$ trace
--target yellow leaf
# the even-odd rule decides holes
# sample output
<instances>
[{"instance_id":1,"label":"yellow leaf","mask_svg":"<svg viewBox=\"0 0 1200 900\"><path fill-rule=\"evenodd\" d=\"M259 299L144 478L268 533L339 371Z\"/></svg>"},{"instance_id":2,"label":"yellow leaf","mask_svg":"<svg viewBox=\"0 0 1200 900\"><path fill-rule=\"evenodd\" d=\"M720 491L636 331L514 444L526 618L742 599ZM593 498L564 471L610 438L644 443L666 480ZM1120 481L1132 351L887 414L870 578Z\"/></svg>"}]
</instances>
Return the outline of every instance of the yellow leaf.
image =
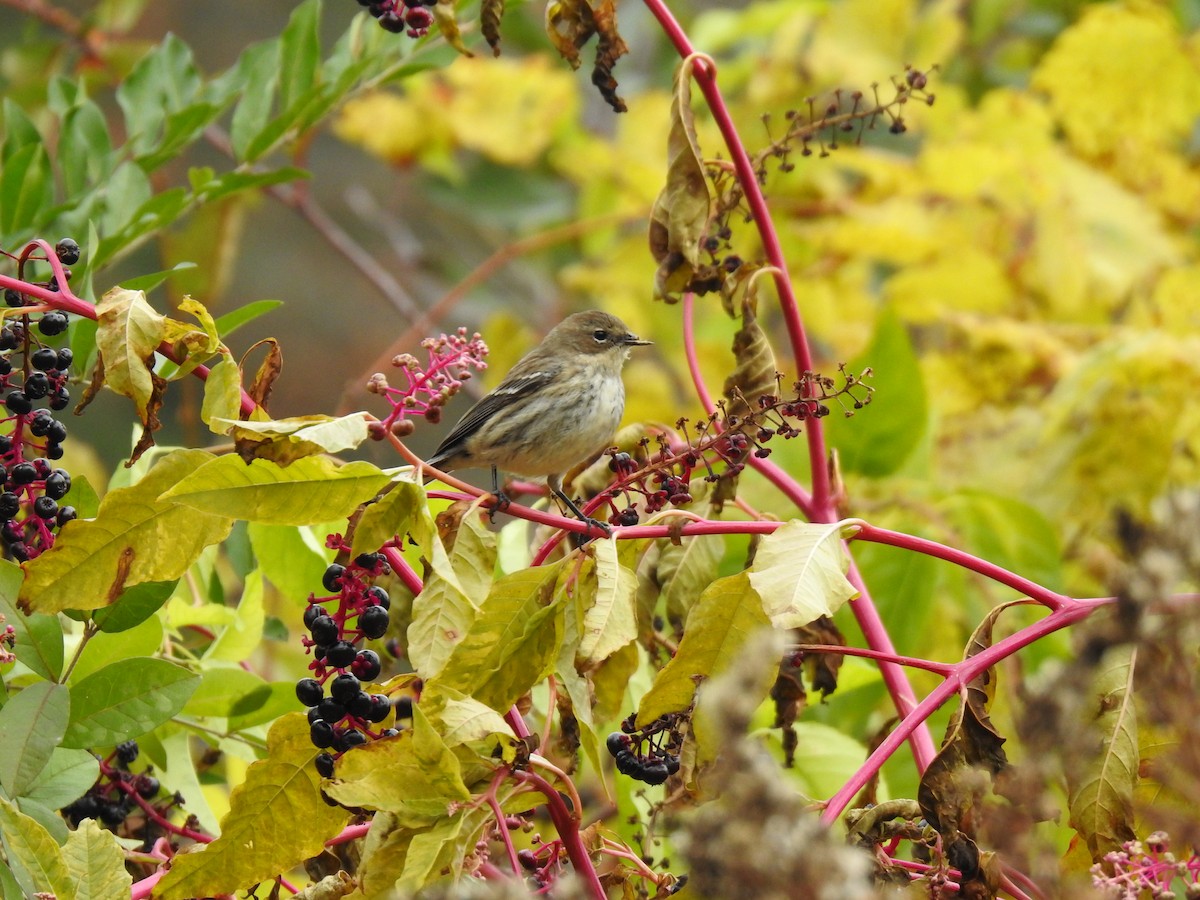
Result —
<instances>
[{"instance_id":1,"label":"yellow leaf","mask_svg":"<svg viewBox=\"0 0 1200 900\"><path fill-rule=\"evenodd\" d=\"M222 835L199 852L179 855L154 892L157 900L182 900L232 893L273 877L323 850L324 842L338 833L348 818L346 811L328 806L320 796L320 778L312 762L320 751L312 745L305 716L295 712L277 720L269 731L267 757L250 765L245 782L235 787L230 797L230 812L221 820Z\"/></svg>"},{"instance_id":2,"label":"yellow leaf","mask_svg":"<svg viewBox=\"0 0 1200 900\"><path fill-rule=\"evenodd\" d=\"M1051 106L1071 142L1081 153L1094 157L1112 151L1124 143L1168 144L1186 136L1200 110L1200 72L1188 56L1170 11L1150 4L1098 4L1087 7L1078 22L1062 33L1033 74L1032 85L1050 96Z\"/></svg>"},{"instance_id":3,"label":"yellow leaf","mask_svg":"<svg viewBox=\"0 0 1200 900\"><path fill-rule=\"evenodd\" d=\"M20 605L27 611L55 612L67 609L97 609L115 601L125 587L150 581L167 581L180 577L207 546L225 539L233 525L231 519L159 499L161 494L214 456L201 450L179 450L161 459L141 481L131 487L110 491L101 503L95 520L77 520L58 537L53 548L25 565L26 577L20 592Z\"/></svg>"},{"instance_id":4,"label":"yellow leaf","mask_svg":"<svg viewBox=\"0 0 1200 900\"><path fill-rule=\"evenodd\" d=\"M104 367L105 383L113 390L134 400L140 416L144 421L154 388L149 361L166 334L166 318L150 307L143 291L131 291L119 287L108 290L96 308L98 329L96 336L97 348Z\"/></svg>"},{"instance_id":5,"label":"yellow leaf","mask_svg":"<svg viewBox=\"0 0 1200 900\"><path fill-rule=\"evenodd\" d=\"M104 900L128 894L132 883L132 878L125 868L124 852L113 833L103 829L93 820L83 820L75 831L70 831L62 852L76 891L76 900Z\"/></svg>"},{"instance_id":6,"label":"yellow leaf","mask_svg":"<svg viewBox=\"0 0 1200 900\"><path fill-rule=\"evenodd\" d=\"M857 589L844 577L850 561L843 547L840 524L826 525L795 520L784 524L761 541L749 574L749 581L761 600L763 610L776 628L796 628L810 623L822 616L832 615L844 603L857 595Z\"/></svg>"}]
</instances>

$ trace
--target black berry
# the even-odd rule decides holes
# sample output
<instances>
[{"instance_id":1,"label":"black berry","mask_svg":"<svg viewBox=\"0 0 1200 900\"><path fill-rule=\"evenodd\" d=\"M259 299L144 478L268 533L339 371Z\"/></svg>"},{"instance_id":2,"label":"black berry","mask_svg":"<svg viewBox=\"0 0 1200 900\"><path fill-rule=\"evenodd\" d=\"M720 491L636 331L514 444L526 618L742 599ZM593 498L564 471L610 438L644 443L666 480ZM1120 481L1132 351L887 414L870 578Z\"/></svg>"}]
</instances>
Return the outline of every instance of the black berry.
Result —
<instances>
[{"instance_id":1,"label":"black berry","mask_svg":"<svg viewBox=\"0 0 1200 900\"><path fill-rule=\"evenodd\" d=\"M31 483L36 480L38 476L35 467L30 463L24 462L18 464L11 469L9 473L10 480L17 485L26 485Z\"/></svg>"},{"instance_id":2,"label":"black berry","mask_svg":"<svg viewBox=\"0 0 1200 900\"><path fill-rule=\"evenodd\" d=\"M341 578L346 568L340 564L334 563L327 568L322 579L322 583L325 588L332 593L340 592L341 587Z\"/></svg>"},{"instance_id":3,"label":"black berry","mask_svg":"<svg viewBox=\"0 0 1200 900\"><path fill-rule=\"evenodd\" d=\"M30 356L30 361L33 368L39 371L48 371L57 368L58 352L51 348L44 347L36 350Z\"/></svg>"},{"instance_id":4,"label":"black berry","mask_svg":"<svg viewBox=\"0 0 1200 900\"><path fill-rule=\"evenodd\" d=\"M77 519L77 510L72 506L64 506L59 509L58 514L56 519L57 523L60 528L68 522Z\"/></svg>"},{"instance_id":5,"label":"black berry","mask_svg":"<svg viewBox=\"0 0 1200 900\"><path fill-rule=\"evenodd\" d=\"M80 257L80 248L76 241L70 238L62 238L57 243L55 249L56 254L61 263L65 265L73 265L79 261Z\"/></svg>"},{"instance_id":6,"label":"black berry","mask_svg":"<svg viewBox=\"0 0 1200 900\"><path fill-rule=\"evenodd\" d=\"M309 626L313 639L317 644L330 645L337 641L340 633L336 622L331 616L321 614L317 616Z\"/></svg>"},{"instance_id":7,"label":"black berry","mask_svg":"<svg viewBox=\"0 0 1200 900\"><path fill-rule=\"evenodd\" d=\"M40 333L46 336L52 336L60 334L68 327L69 321L66 314L58 311L52 311L44 314L37 324L38 329Z\"/></svg>"},{"instance_id":8,"label":"black berry","mask_svg":"<svg viewBox=\"0 0 1200 900\"><path fill-rule=\"evenodd\" d=\"M314 707L324 699L324 694L322 686L318 681L312 678L305 678L298 681L296 688L296 694L299 701L306 707Z\"/></svg>"},{"instance_id":9,"label":"black berry","mask_svg":"<svg viewBox=\"0 0 1200 900\"><path fill-rule=\"evenodd\" d=\"M370 682L375 680L381 672L381 663L378 654L370 650L363 650L358 652L352 663L352 671L363 681Z\"/></svg>"},{"instance_id":10,"label":"black berry","mask_svg":"<svg viewBox=\"0 0 1200 900\"><path fill-rule=\"evenodd\" d=\"M119 761L126 766L127 766L136 760L139 754L139 747L136 741L130 740L118 744L115 749L116 755Z\"/></svg>"},{"instance_id":11,"label":"black berry","mask_svg":"<svg viewBox=\"0 0 1200 900\"><path fill-rule=\"evenodd\" d=\"M349 705L351 700L360 692L360 680L352 674L344 673L336 676L330 683L330 696L344 705Z\"/></svg>"},{"instance_id":12,"label":"black berry","mask_svg":"<svg viewBox=\"0 0 1200 900\"><path fill-rule=\"evenodd\" d=\"M379 638L386 632L389 624L389 615L387 610L380 606L374 606L366 609L359 617L358 626L364 636L371 639Z\"/></svg>"},{"instance_id":13,"label":"black berry","mask_svg":"<svg viewBox=\"0 0 1200 900\"><path fill-rule=\"evenodd\" d=\"M66 495L69 491L71 486L71 481L69 473L62 469L55 469L46 477L45 484L45 495L56 500L60 499Z\"/></svg>"},{"instance_id":14,"label":"black berry","mask_svg":"<svg viewBox=\"0 0 1200 900\"><path fill-rule=\"evenodd\" d=\"M44 519L52 519L56 517L58 512L58 505L55 500L47 496L40 496L34 502L33 511L38 517Z\"/></svg>"},{"instance_id":15,"label":"black berry","mask_svg":"<svg viewBox=\"0 0 1200 900\"><path fill-rule=\"evenodd\" d=\"M326 662L331 666L337 668L347 667L356 661L356 652L354 646L346 641L338 641L330 646L326 654Z\"/></svg>"},{"instance_id":16,"label":"black berry","mask_svg":"<svg viewBox=\"0 0 1200 900\"><path fill-rule=\"evenodd\" d=\"M26 414L30 412L32 408L32 403L25 393L19 390L13 390L5 397L5 404L9 411L15 414L20 415Z\"/></svg>"},{"instance_id":17,"label":"black berry","mask_svg":"<svg viewBox=\"0 0 1200 900\"><path fill-rule=\"evenodd\" d=\"M321 753L316 756L314 761L316 769L322 777L331 777L333 773L335 760L333 756L327 753Z\"/></svg>"},{"instance_id":18,"label":"black berry","mask_svg":"<svg viewBox=\"0 0 1200 900\"><path fill-rule=\"evenodd\" d=\"M11 492L7 491L0 494L0 518L9 519L20 511L20 501L18 496Z\"/></svg>"},{"instance_id":19,"label":"black berry","mask_svg":"<svg viewBox=\"0 0 1200 900\"><path fill-rule=\"evenodd\" d=\"M316 720L310 727L310 738L313 744L320 748L326 748L332 746L335 736L333 727L327 721L321 720Z\"/></svg>"},{"instance_id":20,"label":"black berry","mask_svg":"<svg viewBox=\"0 0 1200 900\"><path fill-rule=\"evenodd\" d=\"M381 722L386 719L390 712L392 707L390 699L386 695L380 694L370 695L371 703L371 710L367 717L371 722L376 723Z\"/></svg>"}]
</instances>

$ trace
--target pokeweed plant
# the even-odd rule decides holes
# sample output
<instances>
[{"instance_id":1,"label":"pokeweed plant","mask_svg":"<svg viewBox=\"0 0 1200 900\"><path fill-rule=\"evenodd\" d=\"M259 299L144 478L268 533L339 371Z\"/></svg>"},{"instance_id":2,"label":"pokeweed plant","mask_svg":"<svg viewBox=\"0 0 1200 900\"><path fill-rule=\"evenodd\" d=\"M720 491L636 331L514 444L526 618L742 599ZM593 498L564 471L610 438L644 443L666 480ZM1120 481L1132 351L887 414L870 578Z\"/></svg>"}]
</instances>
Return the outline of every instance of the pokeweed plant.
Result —
<instances>
[{"instance_id":1,"label":"pokeweed plant","mask_svg":"<svg viewBox=\"0 0 1200 900\"><path fill-rule=\"evenodd\" d=\"M182 42L169 37L132 67L118 89L126 142L118 145L83 86L57 81L50 93L56 144L13 102L5 106L0 224L7 256L0 371L7 411L0 499L6 703L0 711L0 836L10 866L0 876L4 892L178 898L286 891L307 896L475 895L668 896L689 886L701 896L782 895L800 881L863 897L899 882L935 895L1045 897L1063 878L1018 840L1035 834L1061 780L1072 826L1099 886L1126 897L1195 883L1195 854L1171 855L1163 826L1185 834L1196 824L1166 802L1135 817L1137 788L1152 782L1163 797L1187 796L1188 760L1169 750L1144 751L1135 686L1143 671L1176 684L1178 703L1142 708L1158 734L1177 735L1196 696L1186 653L1194 595L1179 592L1200 570L1194 494L1173 499L1156 525L1122 519L1119 535L1132 560L1109 597L1075 597L984 554L876 523L850 490L852 474L885 469L871 416L924 416L924 396L897 391L896 369L919 380L903 325L884 315L863 359L822 371L804 318L805 302L763 187L877 131L900 135L935 99L936 69L910 65L878 85L798 102L752 151L721 91L718 68L659 0L644 3L680 59L669 105L666 176L649 212L648 249L655 268L643 291L677 312L695 412L672 423L630 425L607 454L573 476L585 512L609 519L612 536L581 543L587 525L540 502L506 504L507 525L490 527L495 497L454 479L425 487L421 457L406 445L486 363L488 344L465 329L430 337L364 386L382 409L273 419L267 410L282 351L272 340L253 374L225 340L264 306L215 317L195 299L178 306L191 322L158 313L145 296L168 272L92 296L105 268L187 214L226 197L280 188L305 176L299 166L268 167L269 153L296 147L339 106L406 72L391 35L421 42L432 28L457 51L470 53L453 3L369 4L325 59L320 54L321 4L308 0L279 37L251 47L223 77L203 79ZM966 572L986 601L953 661L904 654L854 556L870 544ZM84 383L81 408L104 386L132 400L141 426L128 477L100 498L87 482L58 466L71 378ZM593 84L618 112L616 64L627 51L611 1L550 3L545 22L552 45L574 68L594 41ZM869 661L895 715L868 734L865 723L807 721L809 692L836 700L854 660ZM232 449L160 449L153 438L174 381L204 379L202 421ZM1013 660L1068 629L1081 636L1078 658L1038 686L1021 682ZM229 156L230 170L192 169L187 186L158 191L148 177L202 140ZM201 784L213 761L192 755L194 738L248 764L217 817ZM710 389L700 332L733 318L733 355L720 394ZM284 595L291 652L259 671L269 589ZM829 746L840 757L839 782L823 794L797 786ZM484 0L479 31L498 55L504 4ZM396 469L345 458L372 439L396 453ZM1010 679L1029 711L995 715ZM1009 726L1034 753L1013 766L1005 749ZM908 768L911 796L893 796L885 769ZM93 54L87 24L58 20ZM712 122L703 146L693 90ZM760 722L778 735L763 740L742 734ZM936 679L920 697L909 671ZM1044 763L1069 747L1065 774ZM86 239L43 239L53 225ZM535 486L515 484L509 495L540 497ZM992 585L1018 597L990 603ZM300 193L281 196L312 215ZM946 719L939 747L929 725Z\"/></svg>"}]
</instances>

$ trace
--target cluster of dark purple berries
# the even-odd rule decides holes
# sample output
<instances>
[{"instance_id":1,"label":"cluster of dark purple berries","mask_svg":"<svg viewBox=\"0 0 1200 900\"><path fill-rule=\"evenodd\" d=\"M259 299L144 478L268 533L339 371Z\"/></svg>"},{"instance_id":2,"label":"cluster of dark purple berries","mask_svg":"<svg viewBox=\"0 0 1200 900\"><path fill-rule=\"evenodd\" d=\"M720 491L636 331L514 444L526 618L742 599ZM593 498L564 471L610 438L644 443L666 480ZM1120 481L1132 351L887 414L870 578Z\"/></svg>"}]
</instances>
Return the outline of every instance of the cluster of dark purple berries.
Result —
<instances>
[{"instance_id":1,"label":"cluster of dark purple berries","mask_svg":"<svg viewBox=\"0 0 1200 900\"><path fill-rule=\"evenodd\" d=\"M677 715L664 716L642 729L635 728L636 713L621 723L621 731L611 733L606 740L607 749L614 758L618 771L625 775L650 785L661 785L680 768L679 753L683 739L676 728Z\"/></svg>"},{"instance_id":2,"label":"cluster of dark purple berries","mask_svg":"<svg viewBox=\"0 0 1200 900\"><path fill-rule=\"evenodd\" d=\"M411 38L418 38L427 34L434 20L429 8L437 5L437 0L358 0L359 4L366 7L369 13L378 20L379 25L387 31L394 33L404 33Z\"/></svg>"},{"instance_id":3,"label":"cluster of dark purple berries","mask_svg":"<svg viewBox=\"0 0 1200 900\"><path fill-rule=\"evenodd\" d=\"M316 767L323 777L331 776L336 756L353 747L397 733L396 728L373 729L392 715L392 701L387 695L368 693L361 685L376 681L382 669L380 657L375 651L358 647L363 639L380 639L388 630L390 599L386 591L372 582L391 570L378 552L358 555L349 565L331 564L323 575L323 586L330 594L321 598L311 594L302 620L310 634L301 640L314 656L309 668L313 674L297 682L296 695L307 708L311 740L316 747L329 751L316 756Z\"/></svg>"},{"instance_id":4,"label":"cluster of dark purple berries","mask_svg":"<svg viewBox=\"0 0 1200 900\"><path fill-rule=\"evenodd\" d=\"M161 784L148 770L143 773L131 773L128 768L139 756L139 747L135 740L120 743L108 758L100 760L101 774L96 783L81 797L61 809L62 814L74 827L87 818L98 820L113 829L119 826L138 805L134 796L148 802L153 800L160 794ZM172 805L181 798L169 798Z\"/></svg>"},{"instance_id":5,"label":"cluster of dark purple berries","mask_svg":"<svg viewBox=\"0 0 1200 900\"><path fill-rule=\"evenodd\" d=\"M55 531L77 516L73 507L58 505L71 487L70 474L49 462L63 457L62 445L69 433L65 424L54 415L67 407L71 399L68 384L73 357L71 349L45 346L40 337L55 337L67 329L68 317L64 312L53 310L25 315L0 327L0 385L7 415L0 424L10 426L0 438L0 534L8 556L20 562L31 559L53 546ZM79 246L69 238L57 242L56 253L64 265L79 261ZM18 309L37 303L18 291L6 288L4 296L7 307ZM58 289L53 278L46 285L52 289Z\"/></svg>"}]
</instances>

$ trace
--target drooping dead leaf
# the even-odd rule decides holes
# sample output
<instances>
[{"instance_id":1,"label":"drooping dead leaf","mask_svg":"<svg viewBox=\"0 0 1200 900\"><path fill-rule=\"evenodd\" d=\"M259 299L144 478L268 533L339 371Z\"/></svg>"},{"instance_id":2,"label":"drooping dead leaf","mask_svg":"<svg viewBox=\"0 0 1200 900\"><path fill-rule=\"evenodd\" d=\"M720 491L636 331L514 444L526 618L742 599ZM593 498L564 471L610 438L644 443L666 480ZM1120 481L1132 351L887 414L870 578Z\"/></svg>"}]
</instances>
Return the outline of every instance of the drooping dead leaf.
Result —
<instances>
[{"instance_id":1,"label":"drooping dead leaf","mask_svg":"<svg viewBox=\"0 0 1200 900\"><path fill-rule=\"evenodd\" d=\"M130 459L124 464L126 468L131 467L150 447L154 446L153 434L162 427L158 414L163 404L167 381L152 371L151 376L152 388L142 420L143 424L143 430L131 453Z\"/></svg>"},{"instance_id":2,"label":"drooping dead leaf","mask_svg":"<svg viewBox=\"0 0 1200 900\"><path fill-rule=\"evenodd\" d=\"M251 346L243 356L239 366L244 370L247 358L258 347L263 346L267 347L267 354L260 366L248 391L257 406L265 412L268 406L268 402L274 383L282 370L282 353L277 341L273 338L266 338Z\"/></svg>"},{"instance_id":3,"label":"drooping dead leaf","mask_svg":"<svg viewBox=\"0 0 1200 900\"><path fill-rule=\"evenodd\" d=\"M985 797L992 790L994 778L1008 766L1003 746L1005 739L996 732L988 713L988 707L995 694L995 669L990 667L967 684L963 703L948 725L942 748L922 776L917 796L923 815L942 837L948 862L961 871L963 885L971 885L972 896L993 897L998 879L997 865L991 854L981 854L973 839L978 827L977 815ZM993 627L1000 614L1009 607L1027 602L1019 600L1003 604L992 610L970 637L964 659L969 659L991 645Z\"/></svg>"},{"instance_id":4,"label":"drooping dead leaf","mask_svg":"<svg viewBox=\"0 0 1200 900\"><path fill-rule=\"evenodd\" d=\"M616 93L618 84L613 74L613 70L619 58L628 53L628 48L618 31L615 0L599 0L592 12L598 37L592 77L593 84L597 87L601 95L615 112L626 112L626 104Z\"/></svg>"},{"instance_id":5,"label":"drooping dead leaf","mask_svg":"<svg viewBox=\"0 0 1200 900\"><path fill-rule=\"evenodd\" d=\"M434 20L442 36L451 47L464 56L473 58L473 53L468 49L462 38L457 18L455 0L439 0L432 8Z\"/></svg>"},{"instance_id":6,"label":"drooping dead leaf","mask_svg":"<svg viewBox=\"0 0 1200 900\"><path fill-rule=\"evenodd\" d=\"M804 659L805 672L813 689L820 691L823 698L836 691L838 672L845 657L835 653L808 653ZM845 646L846 640L830 616L824 616L796 630L799 643Z\"/></svg>"},{"instance_id":7,"label":"drooping dead leaf","mask_svg":"<svg viewBox=\"0 0 1200 900\"><path fill-rule=\"evenodd\" d=\"M483 0L480 13L481 31L488 44L492 49L494 56L500 56L500 26L505 10L504 0Z\"/></svg>"},{"instance_id":8,"label":"drooping dead leaf","mask_svg":"<svg viewBox=\"0 0 1200 900\"><path fill-rule=\"evenodd\" d=\"M675 89L670 112L672 124L668 139L668 162L666 184L656 200L651 213L648 236L650 252L659 265L655 277L655 296L673 303L689 289L700 267L700 245L709 220L711 197L698 142L690 100L693 57L682 62L676 73Z\"/></svg>"},{"instance_id":9,"label":"drooping dead leaf","mask_svg":"<svg viewBox=\"0 0 1200 900\"><path fill-rule=\"evenodd\" d=\"M776 680L771 689L769 695L775 706L776 715L773 727L781 729L782 741L786 768L793 767L795 754L798 744L798 737L794 726L795 720L806 704L807 695L800 677L800 671L792 656L788 655L781 662Z\"/></svg>"},{"instance_id":10,"label":"drooping dead leaf","mask_svg":"<svg viewBox=\"0 0 1200 900\"><path fill-rule=\"evenodd\" d=\"M774 394L777 389L777 371L774 353L766 334L757 321L757 291L760 278L755 276L749 284L742 305L742 326L734 337L732 348L736 364L735 371L725 380L724 395L731 403L729 410L740 417L752 413L755 409L755 401L760 397ZM775 269L763 269L756 275L766 275Z\"/></svg>"},{"instance_id":11,"label":"drooping dead leaf","mask_svg":"<svg viewBox=\"0 0 1200 900\"><path fill-rule=\"evenodd\" d=\"M597 30L591 6L584 0L555 0L547 5L545 16L545 27L548 37L555 48L574 70L581 66L580 50Z\"/></svg>"}]
</instances>

